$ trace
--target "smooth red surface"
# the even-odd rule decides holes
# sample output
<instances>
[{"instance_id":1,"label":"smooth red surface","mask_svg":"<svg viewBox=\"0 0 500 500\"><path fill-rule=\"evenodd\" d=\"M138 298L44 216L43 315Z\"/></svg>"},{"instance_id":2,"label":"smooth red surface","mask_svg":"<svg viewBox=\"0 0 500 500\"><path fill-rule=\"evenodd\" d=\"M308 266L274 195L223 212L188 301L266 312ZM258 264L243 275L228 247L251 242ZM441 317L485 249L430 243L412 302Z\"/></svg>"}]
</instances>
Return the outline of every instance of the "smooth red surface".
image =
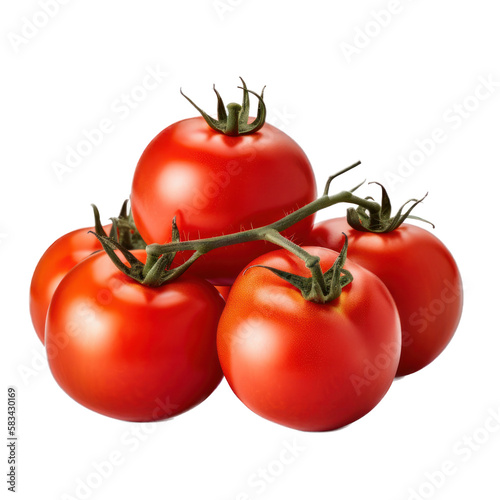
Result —
<instances>
[{"instance_id":1,"label":"smooth red surface","mask_svg":"<svg viewBox=\"0 0 500 500\"><path fill-rule=\"evenodd\" d=\"M53 243L42 256L36 267L32 278L30 290L30 312L34 328L40 340L44 343L45 331L45 325L48 308L54 292L62 279L74 266L94 252L102 250L102 246L95 236L88 232L96 230L92 227L74 230L64 235ZM108 234L111 227L110 223L103 228Z\"/></svg>"},{"instance_id":2,"label":"smooth red surface","mask_svg":"<svg viewBox=\"0 0 500 500\"><path fill-rule=\"evenodd\" d=\"M54 294L47 317L46 344L49 366L57 382L68 395L91 410L119 419L133 421L153 421L172 417L190 409L208 397L222 380L222 374L216 351L216 335L217 323L225 303L215 288L206 281L195 278L181 278L170 284L155 288L144 287L117 270L106 254L102 252L84 260L65 276ZM146 252L137 250L132 252L144 261Z\"/></svg>"},{"instance_id":3,"label":"smooth red surface","mask_svg":"<svg viewBox=\"0 0 500 500\"><path fill-rule=\"evenodd\" d=\"M342 248L344 239L342 231L348 236L348 258L375 273L385 284L393 296L397 305L402 325L402 353L397 375L401 376L416 372L430 363L445 349L455 332L460 320L463 304L462 282L458 268L450 252L439 239L425 229L409 224L404 224L393 232L380 234L357 231L349 226L345 218L336 218L316 224L307 243L338 250Z\"/></svg>"},{"instance_id":4,"label":"smooth red surface","mask_svg":"<svg viewBox=\"0 0 500 500\"><path fill-rule=\"evenodd\" d=\"M263 417L283 425L306 431L324 431L336 429L352 422L366 414L381 400L393 381L399 359L401 339L399 320L395 304L387 289L378 278L358 265L348 261L345 266L354 276L354 281L345 287L339 298L326 304L307 302L295 288L268 270L256 267L249 269L238 277L233 286L219 324L217 339L218 352L222 368L229 385L245 405ZM264 265L306 276L310 274L301 260L283 249L258 257L251 265ZM320 256L323 271L330 268L338 254L330 250L316 247L305 247L310 253Z\"/></svg>"},{"instance_id":5,"label":"smooth red surface","mask_svg":"<svg viewBox=\"0 0 500 500\"><path fill-rule=\"evenodd\" d=\"M131 207L138 230L147 243L165 243L171 241L171 223L175 215L182 240L204 238L237 232L269 224L315 199L316 191L313 171L303 150L287 135L268 123L258 132L246 136L230 137L212 130L200 116L175 123L156 136L147 147L139 160L134 176L131 195ZM259 255L275 248L271 243L251 242L212 251L194 263L193 271L219 285L230 285L244 266ZM283 233L300 244L311 230L314 217L310 216ZM177 263L188 258L189 254L178 255Z\"/></svg>"},{"instance_id":6,"label":"smooth red surface","mask_svg":"<svg viewBox=\"0 0 500 500\"><path fill-rule=\"evenodd\" d=\"M232 286L215 286L215 287L219 292L224 299L225 301L228 298L231 287Z\"/></svg>"}]
</instances>

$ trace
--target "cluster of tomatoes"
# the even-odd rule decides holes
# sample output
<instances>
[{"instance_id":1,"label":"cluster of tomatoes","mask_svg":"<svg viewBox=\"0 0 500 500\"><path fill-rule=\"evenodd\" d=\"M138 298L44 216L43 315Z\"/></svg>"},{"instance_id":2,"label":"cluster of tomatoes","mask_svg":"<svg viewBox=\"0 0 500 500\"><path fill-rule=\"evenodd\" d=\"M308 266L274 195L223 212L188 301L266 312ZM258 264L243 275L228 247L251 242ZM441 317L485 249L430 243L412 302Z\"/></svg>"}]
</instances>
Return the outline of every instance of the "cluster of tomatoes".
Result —
<instances>
[{"instance_id":1,"label":"cluster of tomatoes","mask_svg":"<svg viewBox=\"0 0 500 500\"><path fill-rule=\"evenodd\" d=\"M146 148L137 165L130 194L131 215L123 213L99 232L119 242L136 260L132 264L118 251L112 260L90 228L78 229L58 239L43 255L33 275L30 293L30 310L36 333L45 345L50 369L59 386L77 402L104 415L130 421L151 421L169 418L187 411L205 400L225 377L237 397L254 412L270 420L299 430L320 431L336 429L365 415L382 399L395 377L411 374L433 361L447 345L459 324L463 301L460 274L447 248L427 230L405 223L385 232L362 226L362 211L356 224L342 217L314 225L314 215L308 215L281 234L319 261L322 272L327 276L348 239L345 269L352 278L335 299L322 302L307 299L295 284L311 284L311 272L301 257L268 241L253 241L218 247L203 254L180 276L160 286L147 286L128 276L123 267L148 266L147 244L189 240L212 238L269 225L317 199L314 172L303 150L287 135L266 122L263 97L248 90L243 82L243 105L229 104L226 110L217 91L218 116L215 120L198 108L202 116L178 121L158 134ZM180 252L168 263L174 269L188 260L194 252ZM249 120L249 93L260 99L257 117ZM386 200L381 216L389 217Z\"/></svg>"}]
</instances>

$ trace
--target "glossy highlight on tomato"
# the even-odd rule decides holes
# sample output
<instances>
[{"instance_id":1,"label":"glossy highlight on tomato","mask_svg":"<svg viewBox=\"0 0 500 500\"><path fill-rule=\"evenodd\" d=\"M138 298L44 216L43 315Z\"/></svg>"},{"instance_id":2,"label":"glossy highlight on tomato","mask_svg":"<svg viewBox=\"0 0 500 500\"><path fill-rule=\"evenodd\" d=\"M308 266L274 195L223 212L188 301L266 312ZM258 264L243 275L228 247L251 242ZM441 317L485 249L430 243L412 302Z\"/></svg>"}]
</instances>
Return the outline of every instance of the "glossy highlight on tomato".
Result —
<instances>
[{"instance_id":1,"label":"glossy highlight on tomato","mask_svg":"<svg viewBox=\"0 0 500 500\"><path fill-rule=\"evenodd\" d=\"M204 238L237 232L266 225L277 220L314 200L317 195L313 171L304 151L289 136L270 124L265 124L258 132L240 136L228 136L211 129L201 116L177 122L160 132L145 149L136 167L131 191L131 207L138 230L147 244L171 242L171 226L174 216L182 240ZM218 285L230 285L244 266L254 258L275 248L269 242L257 241L214 250L200 258L192 267L192 271ZM314 216L310 216L291 227L283 234L299 244L304 241L312 227ZM178 255L175 265L189 257L189 251Z\"/></svg>"},{"instance_id":2,"label":"glossy highlight on tomato","mask_svg":"<svg viewBox=\"0 0 500 500\"><path fill-rule=\"evenodd\" d=\"M219 357L224 374L232 390L245 405L261 416L274 422L303 431L328 431L344 426L360 418L376 406L389 389L397 369L401 345L401 333L398 315L394 301L386 287L375 275L347 259L345 266L354 276L353 282L344 287L339 298L323 304L306 301L296 288L268 270L257 266L268 266L302 276L310 276L310 272L299 258L284 250L276 250L255 259L244 273L240 274L233 285L218 327L217 342ZM310 253L320 257L323 272L331 267L338 256L338 252L318 247L303 247Z\"/></svg>"},{"instance_id":3,"label":"glossy highlight on tomato","mask_svg":"<svg viewBox=\"0 0 500 500\"><path fill-rule=\"evenodd\" d=\"M164 286L158 287L143 286L118 270L106 254L101 252L86 259L72 269L63 279L55 292L48 311L46 334L46 348L50 369L58 384L72 398L87 408L110 417L131 421L154 421L173 417L192 408L207 398L215 389L223 377L216 351L216 334L217 324L225 302L212 284L198 278L182 277ZM146 256L145 250L133 250L133 254L144 263Z\"/></svg>"}]
</instances>

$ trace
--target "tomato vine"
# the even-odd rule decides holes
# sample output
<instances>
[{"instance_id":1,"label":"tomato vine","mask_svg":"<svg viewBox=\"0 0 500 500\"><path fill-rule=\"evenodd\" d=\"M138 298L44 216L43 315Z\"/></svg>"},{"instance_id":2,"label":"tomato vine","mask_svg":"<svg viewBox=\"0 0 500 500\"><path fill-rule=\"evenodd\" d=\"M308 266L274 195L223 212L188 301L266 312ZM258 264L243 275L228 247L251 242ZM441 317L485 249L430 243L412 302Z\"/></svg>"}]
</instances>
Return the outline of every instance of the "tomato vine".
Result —
<instances>
[{"instance_id":1,"label":"tomato vine","mask_svg":"<svg viewBox=\"0 0 500 500\"><path fill-rule=\"evenodd\" d=\"M95 233L108 255L118 268L128 276L144 285L154 287L161 286L174 280L180 276L200 257L217 248L259 240L271 242L289 251L304 261L305 265L311 272L311 282L305 282L299 278L280 276L292 281L306 299L315 302L322 303L336 299L340 293L338 285L330 283L334 276L344 276L344 287L349 281L348 274L343 267L347 245L339 258L335 272L327 275L321 270L318 257L312 255L301 247L285 237L280 233L301 220L325 208L341 203L349 203L359 206L355 211L361 217L363 213L367 220L383 222L384 231L393 230L400 226L407 218L421 219L409 214L424 198L410 200L401 207L395 216L391 217L387 193L383 190L382 203L378 203L370 197L362 198L353 193L363 185L364 181L353 188L329 195L330 185L334 179L360 165L359 161L329 177L322 196L279 220L265 226L235 233L215 237L181 241L175 218L172 222L172 242L165 244L151 244L146 247L148 257L145 264L138 260L123 244L104 234ZM176 252L194 251L190 258L177 267L171 268ZM115 252L117 250L123 254L128 264L124 263ZM406 211L402 211L408 203L413 203ZM368 225L364 230L371 230Z\"/></svg>"}]
</instances>

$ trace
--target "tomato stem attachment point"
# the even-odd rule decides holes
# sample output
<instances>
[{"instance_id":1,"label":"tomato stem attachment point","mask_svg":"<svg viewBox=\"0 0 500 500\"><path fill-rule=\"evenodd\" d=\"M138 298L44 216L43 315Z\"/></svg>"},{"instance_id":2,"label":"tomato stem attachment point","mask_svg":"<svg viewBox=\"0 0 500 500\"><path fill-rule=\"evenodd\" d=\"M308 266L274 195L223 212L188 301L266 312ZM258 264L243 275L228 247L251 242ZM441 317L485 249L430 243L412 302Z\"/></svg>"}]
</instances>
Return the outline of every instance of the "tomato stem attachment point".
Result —
<instances>
[{"instance_id":1,"label":"tomato stem attachment point","mask_svg":"<svg viewBox=\"0 0 500 500\"><path fill-rule=\"evenodd\" d=\"M377 233L387 233L395 230L407 219L415 219L430 224L435 227L431 222L416 216L411 215L411 211L426 198L427 194L420 199L410 199L403 205L393 217L391 217L391 203L385 187L381 184L377 182L370 182L370 184L376 184L380 186L382 191L382 198L378 210L372 210L366 213L366 207L360 206L356 208L351 207L347 209L347 221L351 227L359 231ZM403 213L406 206L412 202L414 203ZM366 200L372 200L371 196L366 198Z\"/></svg>"},{"instance_id":2,"label":"tomato stem attachment point","mask_svg":"<svg viewBox=\"0 0 500 500\"><path fill-rule=\"evenodd\" d=\"M205 120L210 127L216 131L229 136L238 136L251 134L256 132L264 126L266 115L266 107L263 98L265 86L260 95L255 92L248 89L244 80L240 77L242 83L242 87L237 87L243 90L243 101L241 105L234 103L227 104L227 113L222 99L214 84L213 89L217 98L217 119L213 118L197 105L187 96L180 90L181 94L195 107ZM250 93L257 97L259 101L258 109L256 118L250 123L248 123L250 107L249 94Z\"/></svg>"},{"instance_id":3,"label":"tomato stem attachment point","mask_svg":"<svg viewBox=\"0 0 500 500\"><path fill-rule=\"evenodd\" d=\"M331 268L324 273L319 265L319 257L315 262L315 264L312 269L308 266L313 272L311 277L305 277L266 266L256 265L249 268L260 267L269 270L279 277L292 285L300 291L304 299L314 303L323 304L333 301L341 295L342 289L353 281L353 276L344 266L346 261L348 241L346 234L343 232L345 239L343 248Z\"/></svg>"},{"instance_id":4,"label":"tomato stem attachment point","mask_svg":"<svg viewBox=\"0 0 500 500\"><path fill-rule=\"evenodd\" d=\"M241 104L233 103L228 103L227 108L228 112L226 126L224 132L227 135L231 136L235 136L239 135L239 121L242 108Z\"/></svg>"},{"instance_id":5,"label":"tomato stem attachment point","mask_svg":"<svg viewBox=\"0 0 500 500\"><path fill-rule=\"evenodd\" d=\"M324 295L328 291L320 265L320 258L312 255L295 243L289 240L274 229L271 229L265 233L265 239L289 251L304 261L306 266L311 272L313 279L314 286L318 288L315 292L315 294Z\"/></svg>"},{"instance_id":6,"label":"tomato stem attachment point","mask_svg":"<svg viewBox=\"0 0 500 500\"><path fill-rule=\"evenodd\" d=\"M112 224L109 236L114 240L118 242L127 249L146 249L146 244L139 233L135 225L131 211L127 211L128 205L128 200L125 200L122 205L119 216L111 218ZM106 237L107 235L103 228L100 218L100 214L98 209L95 204L91 204L93 210L95 231L98 235Z\"/></svg>"}]
</instances>

